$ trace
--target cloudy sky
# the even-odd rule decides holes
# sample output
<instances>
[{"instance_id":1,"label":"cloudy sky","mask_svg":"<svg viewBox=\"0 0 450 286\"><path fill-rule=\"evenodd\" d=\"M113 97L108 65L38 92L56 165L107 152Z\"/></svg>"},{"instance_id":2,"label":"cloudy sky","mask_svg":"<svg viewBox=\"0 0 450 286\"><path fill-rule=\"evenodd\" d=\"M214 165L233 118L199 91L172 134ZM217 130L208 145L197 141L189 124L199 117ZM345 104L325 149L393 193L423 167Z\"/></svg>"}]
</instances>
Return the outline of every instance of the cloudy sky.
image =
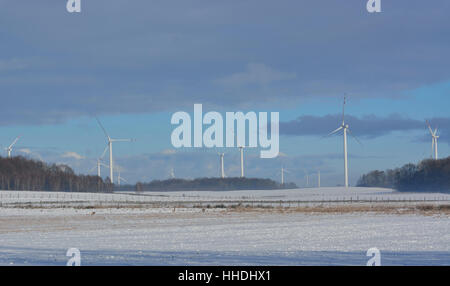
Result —
<instances>
[{"instance_id":1,"label":"cloudy sky","mask_svg":"<svg viewBox=\"0 0 450 286\"><path fill-rule=\"evenodd\" d=\"M431 139L424 123L427 119L440 130L440 157L449 156L450 132L450 17L450 2L446 0L382 0L382 13L370 14L366 11L366 0L238 0L112 0L82 0L82 13L66 13L66 1L42 0L38 1L0 0L0 143L3 148L21 134L14 153L50 162L70 164L77 172L96 174L92 169L107 143L94 118L99 117L112 137L137 139L132 143L118 143L114 146L115 156L124 176L131 182L167 178L173 167L176 177L218 176L219 170L217 151L225 152L226 175L239 175L239 155L236 149L174 150L170 142L172 112L181 110L192 112L194 103L202 103L205 111L279 111L281 121L280 156L275 159L259 159L259 150L247 150L246 176L278 178L282 165L291 171L286 178L304 186L304 174L322 171L322 184L332 186L343 182L342 137L323 137L339 126L343 94L348 94L347 121L362 145L351 139L349 144L351 184L355 183L361 174L370 170L392 168L431 157Z\"/></svg>"}]
</instances>

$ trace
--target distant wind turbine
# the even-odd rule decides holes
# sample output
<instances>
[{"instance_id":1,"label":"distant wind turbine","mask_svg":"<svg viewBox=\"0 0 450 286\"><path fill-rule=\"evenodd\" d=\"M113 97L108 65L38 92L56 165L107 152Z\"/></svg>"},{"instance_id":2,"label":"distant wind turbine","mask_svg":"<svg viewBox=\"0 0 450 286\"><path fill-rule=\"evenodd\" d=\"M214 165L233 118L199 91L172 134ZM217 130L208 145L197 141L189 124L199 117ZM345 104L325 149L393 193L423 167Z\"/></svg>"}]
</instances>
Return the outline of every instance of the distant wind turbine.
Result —
<instances>
[{"instance_id":1,"label":"distant wind turbine","mask_svg":"<svg viewBox=\"0 0 450 286\"><path fill-rule=\"evenodd\" d=\"M108 145L107 145L104 150L102 154L97 160L97 176L100 177L101 177L101 166L103 166L107 168L109 168L109 166L108 166L102 162L103 157L105 156L106 152L108 149Z\"/></svg>"},{"instance_id":2,"label":"distant wind turbine","mask_svg":"<svg viewBox=\"0 0 450 286\"><path fill-rule=\"evenodd\" d=\"M220 164L221 172L220 174L222 179L225 178L224 163L224 155L226 154L222 153L219 153L220 159Z\"/></svg>"},{"instance_id":3,"label":"distant wind turbine","mask_svg":"<svg viewBox=\"0 0 450 286\"><path fill-rule=\"evenodd\" d=\"M309 187L309 174L305 168L304 170L306 182L306 187Z\"/></svg>"},{"instance_id":4,"label":"distant wind turbine","mask_svg":"<svg viewBox=\"0 0 450 286\"><path fill-rule=\"evenodd\" d=\"M11 154L13 150L14 145L17 143L20 138L20 136L16 137L15 139L9 147L5 148L6 152L7 150L8 158L11 158Z\"/></svg>"},{"instance_id":5,"label":"distant wind turbine","mask_svg":"<svg viewBox=\"0 0 450 286\"><path fill-rule=\"evenodd\" d=\"M431 134L432 138L432 154L434 154L435 161L436 160L438 160L438 138L441 137L437 135L438 130L437 128L433 131L431 127L431 126L427 120L427 122L428 128Z\"/></svg>"},{"instance_id":6,"label":"distant wind turbine","mask_svg":"<svg viewBox=\"0 0 450 286\"><path fill-rule=\"evenodd\" d=\"M113 142L131 142L134 140L132 139L112 139L108 134L98 118L96 116L96 119L99 125L107 138L108 145L109 151L109 162L110 176L110 180L112 184L114 181L114 172L113 153Z\"/></svg>"},{"instance_id":7,"label":"distant wind turbine","mask_svg":"<svg viewBox=\"0 0 450 286\"><path fill-rule=\"evenodd\" d=\"M118 175L117 181L118 183L119 188L121 184L121 180L122 181L126 183L128 183L128 181L122 177L121 178L121 173L119 170Z\"/></svg>"},{"instance_id":8,"label":"distant wind turbine","mask_svg":"<svg viewBox=\"0 0 450 286\"><path fill-rule=\"evenodd\" d=\"M285 178L284 173L290 173L289 170L285 169L287 168L282 167L281 170L281 185L284 185L285 183Z\"/></svg>"},{"instance_id":9,"label":"distant wind turbine","mask_svg":"<svg viewBox=\"0 0 450 286\"><path fill-rule=\"evenodd\" d=\"M244 152L244 147L242 146L239 147L240 151L240 160L241 178L245 177L244 176L244 154L243 150Z\"/></svg>"},{"instance_id":10,"label":"distant wind turbine","mask_svg":"<svg viewBox=\"0 0 450 286\"><path fill-rule=\"evenodd\" d=\"M341 130L343 130L344 148L344 169L345 183L345 187L347 188L349 187L348 170L348 160L347 139L347 133L348 133L360 144L361 144L359 140L350 132L349 125L345 123L345 111L346 97L344 97L343 112L342 123L340 127L329 134L327 135L330 136L334 134L335 134Z\"/></svg>"}]
</instances>

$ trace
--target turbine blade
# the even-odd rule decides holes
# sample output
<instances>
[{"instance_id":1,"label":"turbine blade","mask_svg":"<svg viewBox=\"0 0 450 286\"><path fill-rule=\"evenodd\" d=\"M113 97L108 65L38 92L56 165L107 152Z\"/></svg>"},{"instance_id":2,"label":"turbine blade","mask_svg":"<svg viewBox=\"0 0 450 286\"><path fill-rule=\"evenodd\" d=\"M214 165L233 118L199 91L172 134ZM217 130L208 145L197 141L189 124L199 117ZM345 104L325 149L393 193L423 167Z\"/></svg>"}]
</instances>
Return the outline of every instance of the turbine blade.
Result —
<instances>
[{"instance_id":1,"label":"turbine blade","mask_svg":"<svg viewBox=\"0 0 450 286\"><path fill-rule=\"evenodd\" d=\"M106 146L102 154L99 159L102 159L105 155L109 147L109 145L106 145Z\"/></svg>"},{"instance_id":2,"label":"turbine blade","mask_svg":"<svg viewBox=\"0 0 450 286\"><path fill-rule=\"evenodd\" d=\"M355 136L353 134L350 130L351 129L347 129L347 131L362 147L363 145L359 139Z\"/></svg>"},{"instance_id":3,"label":"turbine blade","mask_svg":"<svg viewBox=\"0 0 450 286\"><path fill-rule=\"evenodd\" d=\"M8 148L9 149L11 149L18 141L20 137L19 135L16 139L15 137L15 139L12 143Z\"/></svg>"},{"instance_id":4,"label":"turbine blade","mask_svg":"<svg viewBox=\"0 0 450 286\"><path fill-rule=\"evenodd\" d=\"M343 119L342 120L344 126L345 124L345 110L346 100L346 96L344 96L343 109Z\"/></svg>"},{"instance_id":5,"label":"turbine blade","mask_svg":"<svg viewBox=\"0 0 450 286\"><path fill-rule=\"evenodd\" d=\"M109 141L110 139L110 137L106 131L106 130L98 118L99 117L95 117L99 125L103 131L105 135L108 139Z\"/></svg>"},{"instance_id":6,"label":"turbine blade","mask_svg":"<svg viewBox=\"0 0 450 286\"><path fill-rule=\"evenodd\" d=\"M430 124L427 120L426 122L431 135L434 136L434 134Z\"/></svg>"},{"instance_id":7,"label":"turbine blade","mask_svg":"<svg viewBox=\"0 0 450 286\"><path fill-rule=\"evenodd\" d=\"M342 126L337 129L328 134L327 136L330 136L338 132L343 129L343 126Z\"/></svg>"},{"instance_id":8,"label":"turbine blade","mask_svg":"<svg viewBox=\"0 0 450 286\"><path fill-rule=\"evenodd\" d=\"M431 139L431 157L433 157L434 153L434 139L435 138Z\"/></svg>"},{"instance_id":9,"label":"turbine blade","mask_svg":"<svg viewBox=\"0 0 450 286\"><path fill-rule=\"evenodd\" d=\"M133 142L136 140L132 139L109 139L113 142Z\"/></svg>"}]
</instances>

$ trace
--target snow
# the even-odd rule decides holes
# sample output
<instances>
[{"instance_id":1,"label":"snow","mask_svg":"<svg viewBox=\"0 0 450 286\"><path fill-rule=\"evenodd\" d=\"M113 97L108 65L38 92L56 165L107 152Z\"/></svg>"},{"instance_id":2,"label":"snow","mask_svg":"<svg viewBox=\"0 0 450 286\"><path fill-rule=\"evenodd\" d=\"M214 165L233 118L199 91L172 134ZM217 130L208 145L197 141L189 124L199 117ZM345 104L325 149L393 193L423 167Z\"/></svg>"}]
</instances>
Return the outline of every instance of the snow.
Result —
<instances>
[{"instance_id":1,"label":"snow","mask_svg":"<svg viewBox=\"0 0 450 286\"><path fill-rule=\"evenodd\" d=\"M1 192L0 223L0 265L65 265L69 258L65 256L68 248L80 248L82 265L365 265L369 258L365 255L369 248L375 247L381 250L382 265L450 265L450 218L446 215L437 215L365 213L317 213L283 212L276 210L248 210L242 211L216 208L206 209L186 207L104 208L17 208L7 204L15 202L37 202L49 193L23 192ZM149 194L142 196L149 200L179 201L183 199L189 201L258 200L273 200L274 195L281 201L311 200L331 200L337 197L350 196L388 198L400 197L406 200L402 204L413 198L444 201L449 195L437 194L406 194L384 189L357 189L326 188L320 189L219 192L184 192ZM76 198L67 196L67 193L52 194L45 200L65 201L113 200L126 202L135 196L131 194L76 194Z\"/></svg>"},{"instance_id":2,"label":"snow","mask_svg":"<svg viewBox=\"0 0 450 286\"><path fill-rule=\"evenodd\" d=\"M0 191L0 202L4 205L21 203L22 204L52 204L56 206L61 206L61 203L79 204L92 203L106 203L110 204L119 203L167 203L171 204L182 203L203 203L214 202L216 203L227 202L233 203L238 202L256 202L267 203L271 202L274 204L280 202L314 202L319 203L326 202L349 201L397 201L450 201L450 194L434 193L408 193L398 192L391 189L371 188L309 188L305 189L279 190L223 191L160 192L148 192L138 195L131 193L116 193L112 194L82 193L44 192L10 191Z\"/></svg>"}]
</instances>

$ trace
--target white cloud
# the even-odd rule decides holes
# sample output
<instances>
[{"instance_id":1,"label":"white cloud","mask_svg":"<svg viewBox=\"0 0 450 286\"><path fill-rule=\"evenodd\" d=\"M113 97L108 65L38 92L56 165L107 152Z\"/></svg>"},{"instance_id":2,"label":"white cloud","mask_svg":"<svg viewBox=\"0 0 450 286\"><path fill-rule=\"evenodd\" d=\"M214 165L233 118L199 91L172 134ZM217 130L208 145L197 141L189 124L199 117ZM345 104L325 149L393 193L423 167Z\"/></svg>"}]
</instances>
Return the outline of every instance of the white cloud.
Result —
<instances>
[{"instance_id":1,"label":"white cloud","mask_svg":"<svg viewBox=\"0 0 450 286\"><path fill-rule=\"evenodd\" d=\"M161 154L166 155L171 155L176 154L176 150L172 149L166 149L162 151L161 150Z\"/></svg>"},{"instance_id":2,"label":"white cloud","mask_svg":"<svg viewBox=\"0 0 450 286\"><path fill-rule=\"evenodd\" d=\"M70 152L66 152L60 156L63 158L70 158L78 160L84 159L85 157L75 152L72 152L68 151Z\"/></svg>"}]
</instances>

